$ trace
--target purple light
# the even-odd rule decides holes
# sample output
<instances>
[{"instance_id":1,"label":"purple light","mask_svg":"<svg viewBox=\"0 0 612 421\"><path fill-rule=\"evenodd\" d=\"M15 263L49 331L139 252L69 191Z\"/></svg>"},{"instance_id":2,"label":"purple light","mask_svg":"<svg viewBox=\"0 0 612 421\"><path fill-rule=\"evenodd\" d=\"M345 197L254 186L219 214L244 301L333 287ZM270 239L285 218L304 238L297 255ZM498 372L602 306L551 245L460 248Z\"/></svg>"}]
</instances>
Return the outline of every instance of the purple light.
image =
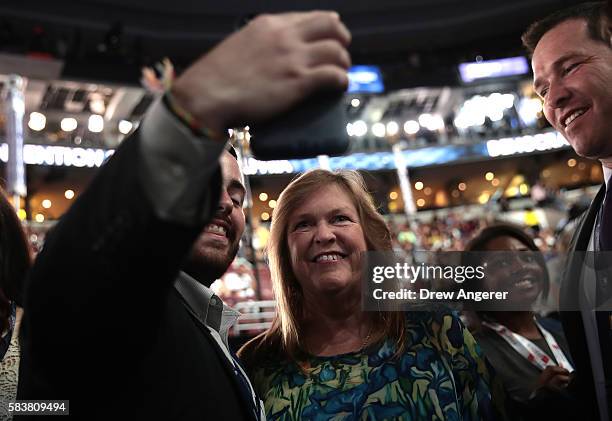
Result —
<instances>
[{"instance_id":1,"label":"purple light","mask_svg":"<svg viewBox=\"0 0 612 421\"><path fill-rule=\"evenodd\" d=\"M527 58L520 56L502 59L477 62L465 63L459 64L459 70L463 83L469 83L479 79L504 77L518 75L527 74L529 70Z\"/></svg>"}]
</instances>

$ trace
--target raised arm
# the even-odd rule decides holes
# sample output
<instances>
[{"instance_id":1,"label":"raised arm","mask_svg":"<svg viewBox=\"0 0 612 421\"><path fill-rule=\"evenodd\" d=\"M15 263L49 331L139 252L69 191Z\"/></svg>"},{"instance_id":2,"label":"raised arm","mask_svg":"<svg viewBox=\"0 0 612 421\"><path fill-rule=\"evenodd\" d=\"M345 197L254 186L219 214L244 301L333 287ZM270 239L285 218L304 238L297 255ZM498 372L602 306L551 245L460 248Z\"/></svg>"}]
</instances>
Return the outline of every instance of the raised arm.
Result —
<instances>
[{"instance_id":1,"label":"raised arm","mask_svg":"<svg viewBox=\"0 0 612 421\"><path fill-rule=\"evenodd\" d=\"M155 340L156 323L163 308L163 299L179 269L182 260L198 233L216 208L221 184L218 158L226 142L222 134L228 127L267 120L286 110L319 89L342 89L348 82L346 71L350 63L346 48L351 36L334 12L312 12L260 16L197 61L176 80L171 90L171 102L182 111L182 119L163 102L155 103L134 135L127 139L49 235L44 248L35 262L27 287L25 302L26 312L22 328L23 346L30 364L45 378L74 374L87 367L89 376L104 375L118 362L128 362L145 352L149 344ZM184 113L189 115L194 130L185 124ZM92 374L92 358L98 361Z\"/></svg>"}]
</instances>

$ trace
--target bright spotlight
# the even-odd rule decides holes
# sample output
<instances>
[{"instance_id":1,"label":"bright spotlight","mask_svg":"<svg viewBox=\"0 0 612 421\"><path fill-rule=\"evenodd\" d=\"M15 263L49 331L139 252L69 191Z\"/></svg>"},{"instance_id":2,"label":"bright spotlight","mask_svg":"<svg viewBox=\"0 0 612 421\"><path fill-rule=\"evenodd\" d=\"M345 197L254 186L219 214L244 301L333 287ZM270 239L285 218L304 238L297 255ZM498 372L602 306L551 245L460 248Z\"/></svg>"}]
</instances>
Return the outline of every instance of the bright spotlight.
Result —
<instances>
[{"instance_id":1,"label":"bright spotlight","mask_svg":"<svg viewBox=\"0 0 612 421\"><path fill-rule=\"evenodd\" d=\"M386 128L384 124L380 122L379 122L372 124L372 133L377 137L384 137L386 133Z\"/></svg>"},{"instance_id":2,"label":"bright spotlight","mask_svg":"<svg viewBox=\"0 0 612 421\"><path fill-rule=\"evenodd\" d=\"M31 112L29 118L28 125L31 130L36 131L40 131L44 129L46 125L46 118L44 114L37 112Z\"/></svg>"},{"instance_id":3,"label":"bright spotlight","mask_svg":"<svg viewBox=\"0 0 612 421\"><path fill-rule=\"evenodd\" d=\"M353 123L352 127L353 135L359 137L363 136L367 133L368 129L367 124L362 120L358 120Z\"/></svg>"},{"instance_id":4,"label":"bright spotlight","mask_svg":"<svg viewBox=\"0 0 612 421\"><path fill-rule=\"evenodd\" d=\"M387 135L391 136L395 136L399 131L399 126L397 122L393 121L389 121L386 126L386 131Z\"/></svg>"},{"instance_id":5,"label":"bright spotlight","mask_svg":"<svg viewBox=\"0 0 612 421\"><path fill-rule=\"evenodd\" d=\"M77 127L77 120L71 117L66 117L68 118L63 118L60 123L60 126L63 132L70 132L74 131Z\"/></svg>"},{"instance_id":6,"label":"bright spotlight","mask_svg":"<svg viewBox=\"0 0 612 421\"><path fill-rule=\"evenodd\" d=\"M126 135L132 130L133 124L133 123L127 120L121 120L118 124L118 129L120 133Z\"/></svg>"},{"instance_id":7,"label":"bright spotlight","mask_svg":"<svg viewBox=\"0 0 612 421\"><path fill-rule=\"evenodd\" d=\"M414 120L409 120L404 123L404 131L408 134L410 135L418 133L420 129L420 126L418 122Z\"/></svg>"},{"instance_id":8,"label":"bright spotlight","mask_svg":"<svg viewBox=\"0 0 612 421\"><path fill-rule=\"evenodd\" d=\"M104 121L102 115L93 114L89 117L88 124L88 130L94 133L99 133L103 131L104 125Z\"/></svg>"}]
</instances>

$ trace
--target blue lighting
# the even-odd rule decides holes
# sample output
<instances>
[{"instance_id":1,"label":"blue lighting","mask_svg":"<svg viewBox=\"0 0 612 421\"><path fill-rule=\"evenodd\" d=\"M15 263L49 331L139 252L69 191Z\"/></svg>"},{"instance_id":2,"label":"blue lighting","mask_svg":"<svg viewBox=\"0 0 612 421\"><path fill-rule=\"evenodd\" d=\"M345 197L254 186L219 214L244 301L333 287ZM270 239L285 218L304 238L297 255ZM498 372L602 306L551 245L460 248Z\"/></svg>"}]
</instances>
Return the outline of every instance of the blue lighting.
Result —
<instances>
[{"instance_id":1,"label":"blue lighting","mask_svg":"<svg viewBox=\"0 0 612 421\"><path fill-rule=\"evenodd\" d=\"M384 86L381 71L377 66L369 65L359 65L350 67L348 74L349 82L348 93L380 93L384 92Z\"/></svg>"}]
</instances>

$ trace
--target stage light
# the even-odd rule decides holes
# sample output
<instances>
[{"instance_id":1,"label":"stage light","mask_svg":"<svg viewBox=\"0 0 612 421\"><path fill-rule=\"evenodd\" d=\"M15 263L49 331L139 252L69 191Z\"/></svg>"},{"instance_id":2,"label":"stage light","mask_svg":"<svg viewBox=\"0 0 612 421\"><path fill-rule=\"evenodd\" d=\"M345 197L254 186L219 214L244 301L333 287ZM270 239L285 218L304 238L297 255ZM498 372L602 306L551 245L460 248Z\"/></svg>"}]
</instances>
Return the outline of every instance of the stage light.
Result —
<instances>
[{"instance_id":1,"label":"stage light","mask_svg":"<svg viewBox=\"0 0 612 421\"><path fill-rule=\"evenodd\" d=\"M487 114L491 121L495 121L494 122L502 120L504 115L503 110L499 109L494 109L490 111Z\"/></svg>"},{"instance_id":2,"label":"stage light","mask_svg":"<svg viewBox=\"0 0 612 421\"><path fill-rule=\"evenodd\" d=\"M88 122L88 130L94 133L99 133L103 131L104 125L104 121L102 115L93 114L89 117Z\"/></svg>"},{"instance_id":3,"label":"stage light","mask_svg":"<svg viewBox=\"0 0 612 421\"><path fill-rule=\"evenodd\" d=\"M69 189L64 192L64 194L65 198L69 200L73 199L75 195L74 191L70 189Z\"/></svg>"},{"instance_id":4,"label":"stage light","mask_svg":"<svg viewBox=\"0 0 612 421\"><path fill-rule=\"evenodd\" d=\"M409 120L404 123L404 130L407 134L412 135L418 133L420 129L420 126L418 122L414 120Z\"/></svg>"},{"instance_id":5,"label":"stage light","mask_svg":"<svg viewBox=\"0 0 612 421\"><path fill-rule=\"evenodd\" d=\"M44 114L37 112L32 112L29 117L28 126L31 130L36 131L41 131L45 128L46 124L46 118Z\"/></svg>"},{"instance_id":6,"label":"stage light","mask_svg":"<svg viewBox=\"0 0 612 421\"><path fill-rule=\"evenodd\" d=\"M391 136L395 136L399 131L399 126L397 122L393 121L389 121L386 126L386 129L387 135Z\"/></svg>"},{"instance_id":7,"label":"stage light","mask_svg":"<svg viewBox=\"0 0 612 421\"><path fill-rule=\"evenodd\" d=\"M492 108L500 110L508 109L513 107L515 98L513 94L508 93L506 94L496 93L492 93L488 98L491 109Z\"/></svg>"},{"instance_id":8,"label":"stage light","mask_svg":"<svg viewBox=\"0 0 612 421\"><path fill-rule=\"evenodd\" d=\"M118 125L118 131L123 134L126 135L131 131L133 127L133 123L127 120L121 120Z\"/></svg>"},{"instance_id":9,"label":"stage light","mask_svg":"<svg viewBox=\"0 0 612 421\"><path fill-rule=\"evenodd\" d=\"M352 127L353 131L353 135L359 137L366 135L366 134L368 130L367 124L362 120L358 120L353 123Z\"/></svg>"},{"instance_id":10,"label":"stage light","mask_svg":"<svg viewBox=\"0 0 612 421\"><path fill-rule=\"evenodd\" d=\"M102 97L96 96L95 98L91 99L89 103L89 107L92 112L96 114L100 114L101 115L105 113L106 108L105 103Z\"/></svg>"},{"instance_id":11,"label":"stage light","mask_svg":"<svg viewBox=\"0 0 612 421\"><path fill-rule=\"evenodd\" d=\"M428 113L424 113L419 116L418 121L420 125L426 128L431 131L440 130L444 128L444 122L441 116L437 115L433 115Z\"/></svg>"},{"instance_id":12,"label":"stage light","mask_svg":"<svg viewBox=\"0 0 612 421\"><path fill-rule=\"evenodd\" d=\"M348 124L347 122L346 128L347 134L350 136L354 136L353 124L349 122Z\"/></svg>"},{"instance_id":13,"label":"stage light","mask_svg":"<svg viewBox=\"0 0 612 421\"><path fill-rule=\"evenodd\" d=\"M486 115L490 108L487 97L477 95L464 102L454 121L455 126L460 129L465 129L472 126L480 126L484 124Z\"/></svg>"},{"instance_id":14,"label":"stage light","mask_svg":"<svg viewBox=\"0 0 612 421\"><path fill-rule=\"evenodd\" d=\"M517 109L520 118L524 124L529 125L534 124L537 120L543 110L543 106L542 101L538 98L524 98L519 101Z\"/></svg>"},{"instance_id":15,"label":"stage light","mask_svg":"<svg viewBox=\"0 0 612 421\"><path fill-rule=\"evenodd\" d=\"M68 118L63 118L60 123L61 130L65 132L70 132L74 131L77 127L78 124L76 119L75 119L71 117L66 117Z\"/></svg>"},{"instance_id":16,"label":"stage light","mask_svg":"<svg viewBox=\"0 0 612 421\"><path fill-rule=\"evenodd\" d=\"M377 137L384 137L386 133L386 129L384 124L380 122L379 122L372 124L372 133Z\"/></svg>"},{"instance_id":17,"label":"stage light","mask_svg":"<svg viewBox=\"0 0 612 421\"><path fill-rule=\"evenodd\" d=\"M486 204L488 201L490 197L490 194L487 192L483 192L478 198L478 202L481 204Z\"/></svg>"},{"instance_id":18,"label":"stage light","mask_svg":"<svg viewBox=\"0 0 612 421\"><path fill-rule=\"evenodd\" d=\"M515 98L513 94L508 93L502 95L502 105L507 109L509 109L513 107L514 105Z\"/></svg>"}]
</instances>

